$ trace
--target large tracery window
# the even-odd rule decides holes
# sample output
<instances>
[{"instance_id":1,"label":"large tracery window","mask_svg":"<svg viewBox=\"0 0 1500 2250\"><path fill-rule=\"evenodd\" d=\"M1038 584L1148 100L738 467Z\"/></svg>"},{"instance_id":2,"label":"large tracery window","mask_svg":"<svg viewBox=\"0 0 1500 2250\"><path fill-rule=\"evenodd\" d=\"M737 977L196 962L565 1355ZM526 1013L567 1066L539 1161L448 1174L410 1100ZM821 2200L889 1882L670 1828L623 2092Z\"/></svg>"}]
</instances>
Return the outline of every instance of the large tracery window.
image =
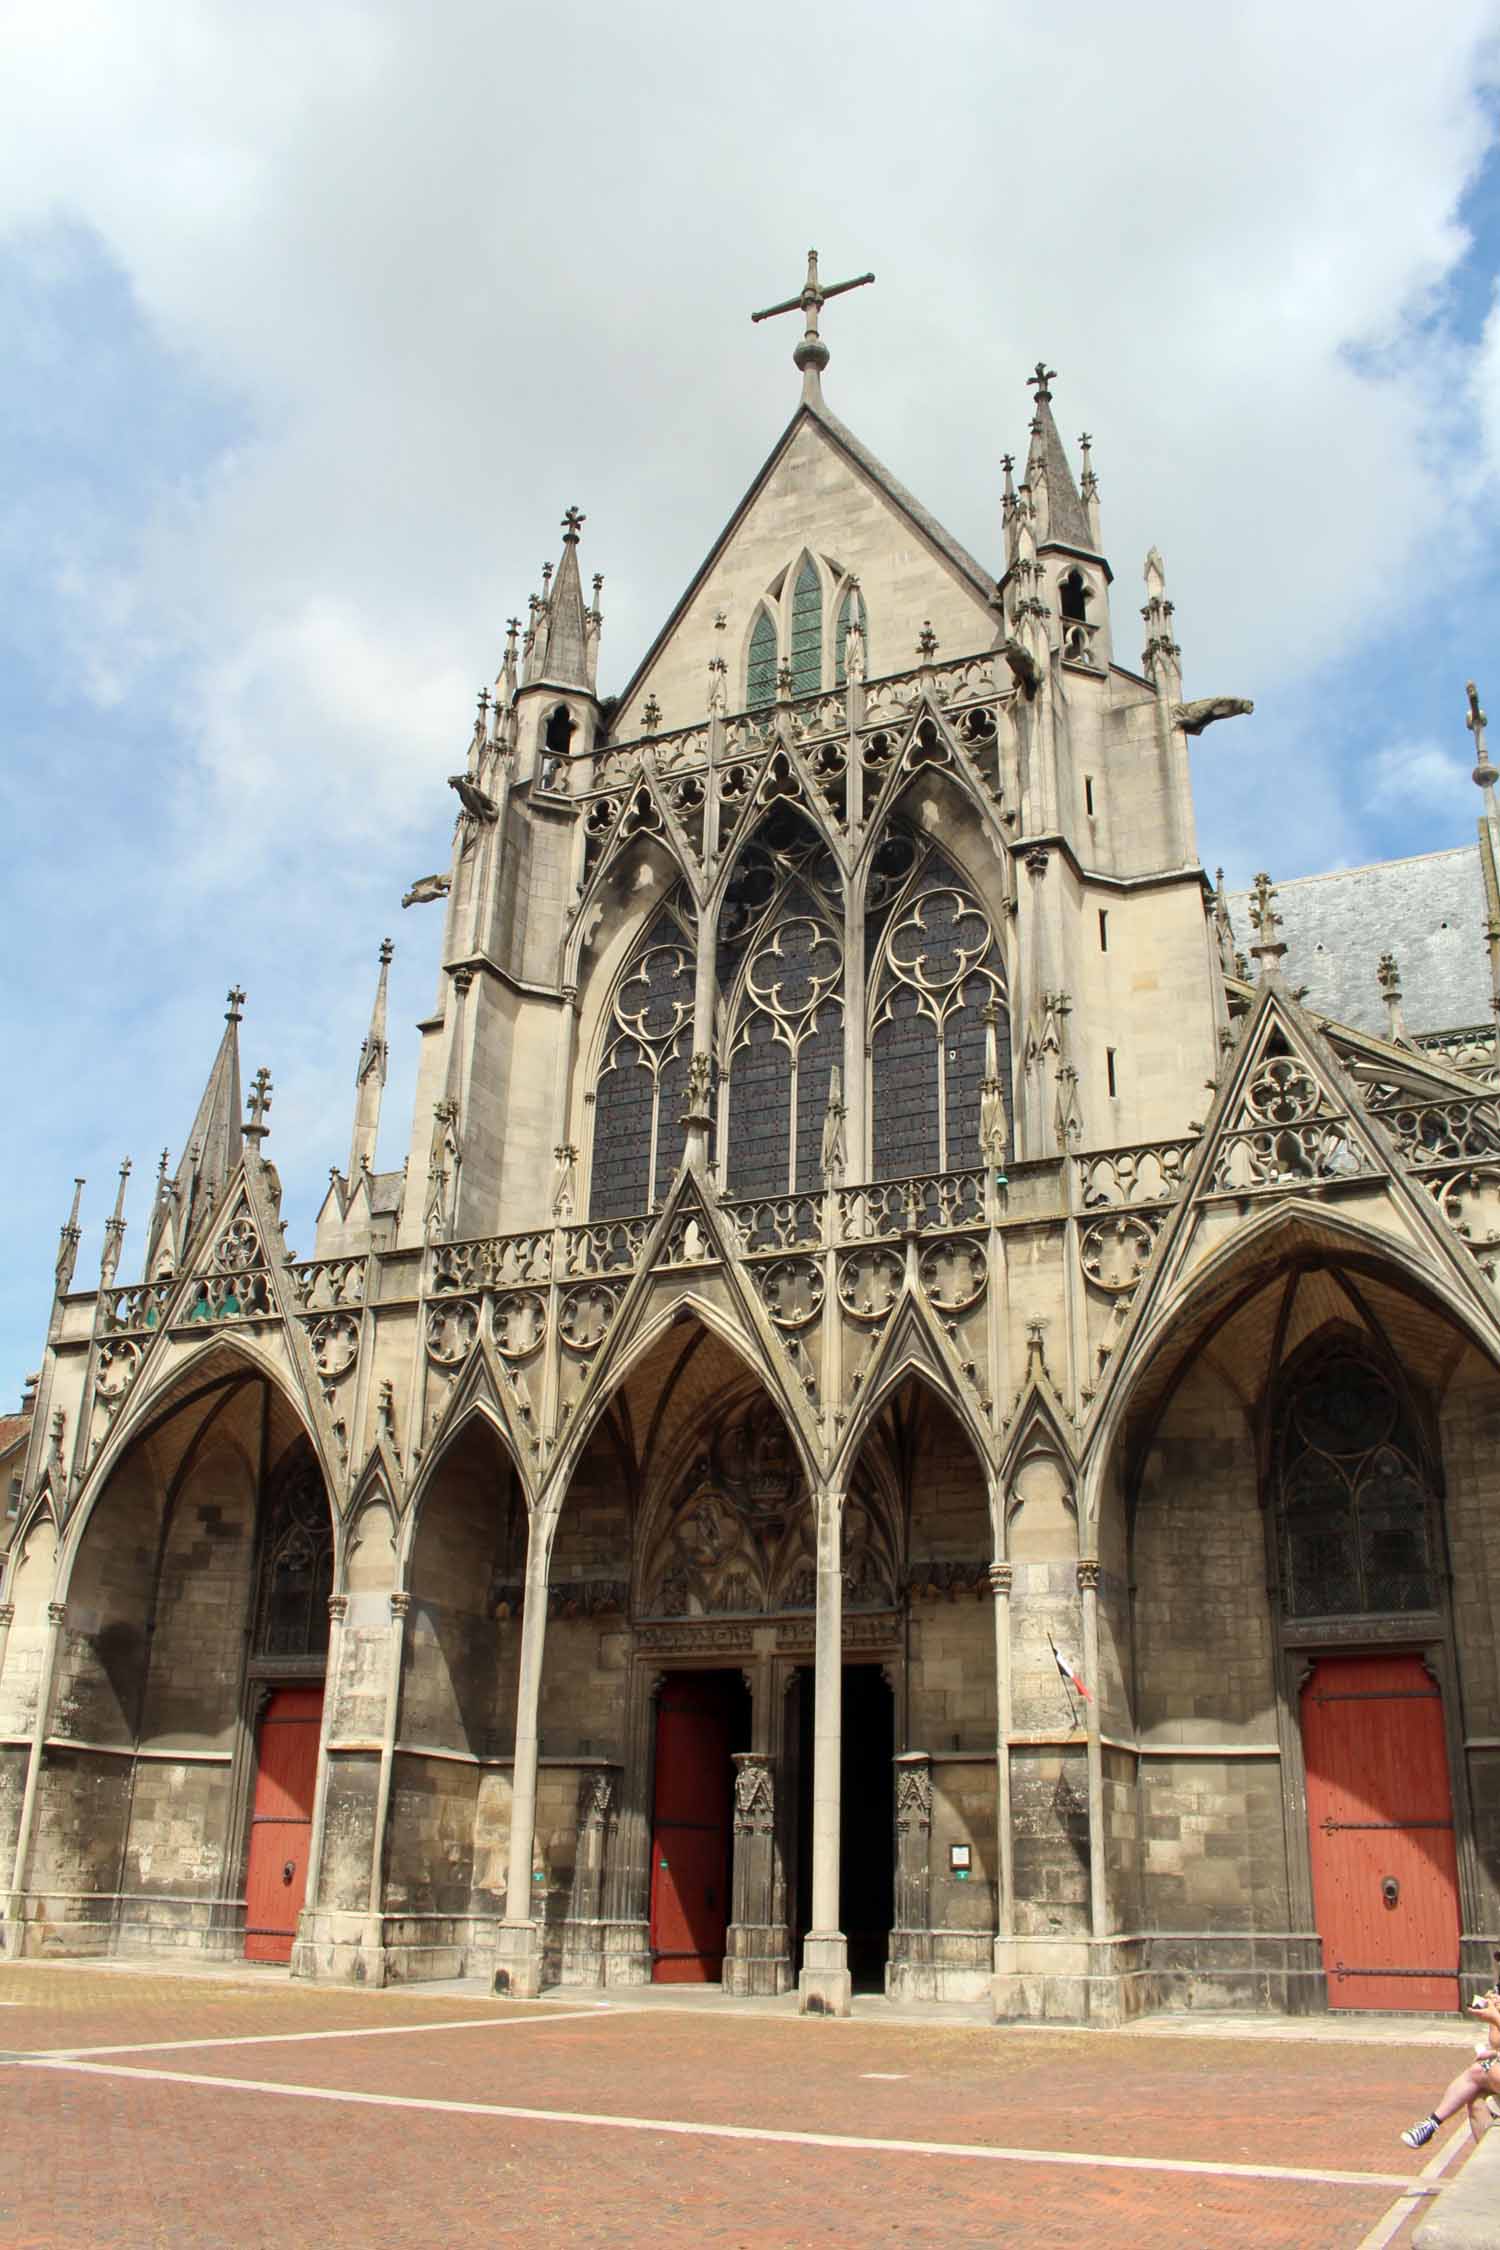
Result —
<instances>
[{"instance_id":1,"label":"large tracery window","mask_svg":"<svg viewBox=\"0 0 1500 2250\"><path fill-rule=\"evenodd\" d=\"M789 811L773 815L742 855L721 913L718 971L724 1023L723 1065L728 1078L726 1180L731 1195L751 1196L806 1191L820 1186L819 1158L832 1069L841 1060L843 1043L842 889L837 869L820 839L801 817Z\"/></svg>"},{"instance_id":2,"label":"large tracery window","mask_svg":"<svg viewBox=\"0 0 1500 2250\"><path fill-rule=\"evenodd\" d=\"M1010 1116L1010 1035L1003 964L989 917L974 892L939 849L925 846L904 831L892 830L877 852L867 893L867 951L872 1001L870 1044L874 1176L880 1179L980 1164L979 1120L986 1047L985 1006L996 1004L999 1077Z\"/></svg>"},{"instance_id":3,"label":"large tracery window","mask_svg":"<svg viewBox=\"0 0 1500 2250\"><path fill-rule=\"evenodd\" d=\"M694 1013L694 945L685 893L679 891L656 918L629 963L611 1003L596 1089L590 1203L592 1217L626 1216L647 1211L662 1201L683 1152L683 1125Z\"/></svg>"},{"instance_id":4,"label":"large tracery window","mask_svg":"<svg viewBox=\"0 0 1500 2250\"><path fill-rule=\"evenodd\" d=\"M326 1654L329 1636L328 1601L332 1586L333 1562L332 1520L322 1478L309 1440L300 1437L278 1464L267 1491L256 1609L255 1654L261 1657L308 1658Z\"/></svg>"},{"instance_id":5,"label":"large tracery window","mask_svg":"<svg viewBox=\"0 0 1500 2250\"><path fill-rule=\"evenodd\" d=\"M1387 1372L1353 1344L1342 1344L1317 1352L1294 1371L1279 1400L1273 1430L1278 1542L1283 1606L1288 1617L1400 1613L1434 1606L1433 1501L1429 1480L1422 1470L1423 1452L1408 1412Z\"/></svg>"}]
</instances>

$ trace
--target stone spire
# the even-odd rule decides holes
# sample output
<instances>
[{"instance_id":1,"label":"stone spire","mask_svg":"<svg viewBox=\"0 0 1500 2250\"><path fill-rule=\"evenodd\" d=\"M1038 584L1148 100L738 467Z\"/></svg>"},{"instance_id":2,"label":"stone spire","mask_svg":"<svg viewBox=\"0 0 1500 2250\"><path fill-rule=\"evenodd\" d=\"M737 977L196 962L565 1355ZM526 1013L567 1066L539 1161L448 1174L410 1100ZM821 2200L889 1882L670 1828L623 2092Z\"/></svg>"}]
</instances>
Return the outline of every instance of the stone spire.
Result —
<instances>
[{"instance_id":1,"label":"stone spire","mask_svg":"<svg viewBox=\"0 0 1500 2250\"><path fill-rule=\"evenodd\" d=\"M1031 443L1023 482L1030 488L1037 519L1037 535L1039 546L1060 544L1092 553L1097 550L1087 513L1077 487L1052 413L1050 384L1056 374L1040 359L1027 383L1035 390L1035 410L1030 429Z\"/></svg>"},{"instance_id":2,"label":"stone spire","mask_svg":"<svg viewBox=\"0 0 1500 2250\"><path fill-rule=\"evenodd\" d=\"M582 592L577 555L580 531L586 518L576 507L569 507L563 520L563 554L546 601L547 615L546 642L530 677L550 685L579 688L592 693L589 664L592 637Z\"/></svg>"},{"instance_id":3,"label":"stone spire","mask_svg":"<svg viewBox=\"0 0 1500 2250\"><path fill-rule=\"evenodd\" d=\"M119 1266L127 1223L124 1216L124 1203L127 1183L132 1169L130 1158L126 1158L120 1167L117 1194L112 1214L106 1223L100 1270L100 1287L105 1290L112 1286Z\"/></svg>"},{"instance_id":4,"label":"stone spire","mask_svg":"<svg viewBox=\"0 0 1500 2250\"><path fill-rule=\"evenodd\" d=\"M81 1235L79 1219L81 1194L86 1179L75 1176L70 1214L60 1230L59 1248L55 1268L55 1296L59 1299L67 1293L72 1281Z\"/></svg>"},{"instance_id":5,"label":"stone spire","mask_svg":"<svg viewBox=\"0 0 1500 2250\"><path fill-rule=\"evenodd\" d=\"M373 1168L388 1060L387 1017L388 972L394 949L390 939L383 940L379 952L379 970L368 1035L362 1044L356 1075L356 1101L348 1173L350 1191L356 1186L362 1167Z\"/></svg>"},{"instance_id":6,"label":"stone spire","mask_svg":"<svg viewBox=\"0 0 1500 2250\"><path fill-rule=\"evenodd\" d=\"M175 1176L166 1184L153 1216L147 1252L147 1277L155 1278L159 1255L164 1249L174 1271L197 1225L218 1200L243 1153L238 1031L245 994L236 986L229 991L225 1028Z\"/></svg>"}]
</instances>

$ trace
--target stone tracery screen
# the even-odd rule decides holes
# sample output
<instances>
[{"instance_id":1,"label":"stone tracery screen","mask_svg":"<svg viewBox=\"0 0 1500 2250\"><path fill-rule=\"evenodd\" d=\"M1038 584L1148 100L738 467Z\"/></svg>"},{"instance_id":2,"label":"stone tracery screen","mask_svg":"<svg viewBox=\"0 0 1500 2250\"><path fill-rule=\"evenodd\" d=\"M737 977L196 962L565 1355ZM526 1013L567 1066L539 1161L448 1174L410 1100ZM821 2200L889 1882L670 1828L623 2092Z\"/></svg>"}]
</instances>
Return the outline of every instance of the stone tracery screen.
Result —
<instances>
[{"instance_id":1,"label":"stone tracery screen","mask_svg":"<svg viewBox=\"0 0 1500 2250\"><path fill-rule=\"evenodd\" d=\"M1011 1106L1009 1013L1002 960L990 919L974 891L943 853L897 830L886 839L877 854L867 896L867 954L872 1002L870 1030L873 1173L878 1179L979 1164L979 1113L985 1061L985 1004L996 1003L999 1072L1009 1118Z\"/></svg>"},{"instance_id":2,"label":"stone tracery screen","mask_svg":"<svg viewBox=\"0 0 1500 2250\"><path fill-rule=\"evenodd\" d=\"M688 928L686 903L680 897L662 908L631 957L610 1004L596 1088L589 1211L593 1217L615 1217L647 1212L661 1201L680 1160L694 1009L694 941Z\"/></svg>"},{"instance_id":3,"label":"stone tracery screen","mask_svg":"<svg viewBox=\"0 0 1500 2250\"><path fill-rule=\"evenodd\" d=\"M1357 1351L1343 1347L1310 1360L1289 1384L1280 1401L1275 1432L1277 1531L1283 1605L1290 1617L1397 1613L1429 1609L1434 1602L1433 1497L1409 1415L1387 1373Z\"/></svg>"}]
</instances>

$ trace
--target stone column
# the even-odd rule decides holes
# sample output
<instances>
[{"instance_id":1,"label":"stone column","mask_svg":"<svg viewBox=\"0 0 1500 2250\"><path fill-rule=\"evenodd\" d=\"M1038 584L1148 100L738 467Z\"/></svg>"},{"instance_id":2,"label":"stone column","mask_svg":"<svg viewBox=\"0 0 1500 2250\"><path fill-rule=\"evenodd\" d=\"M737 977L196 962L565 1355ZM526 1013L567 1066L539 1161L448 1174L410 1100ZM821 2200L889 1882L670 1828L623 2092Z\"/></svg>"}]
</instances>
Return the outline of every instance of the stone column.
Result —
<instances>
[{"instance_id":1,"label":"stone column","mask_svg":"<svg viewBox=\"0 0 1500 2250\"><path fill-rule=\"evenodd\" d=\"M606 1842L615 1800L615 1773L606 1767L586 1770L580 1781L576 1846L569 1915L563 1927L561 1983L565 1985L597 1987L605 1983L602 1911Z\"/></svg>"},{"instance_id":2,"label":"stone column","mask_svg":"<svg viewBox=\"0 0 1500 2250\"><path fill-rule=\"evenodd\" d=\"M528 1523L528 1547L518 1676L511 1813L505 1917L496 1934L495 1993L532 1998L540 1992L543 1964L542 1929L532 1912L532 1874L538 1758L538 1716L548 1601L548 1566L554 1519L533 1509Z\"/></svg>"},{"instance_id":3,"label":"stone column","mask_svg":"<svg viewBox=\"0 0 1500 2250\"><path fill-rule=\"evenodd\" d=\"M723 1977L724 1991L737 1995L779 1994L790 1989L792 1979L789 1934L785 1920L777 1918L776 1811L775 1767L772 1758L762 1750L734 1754L735 1781L733 1892L733 1919L727 1932Z\"/></svg>"},{"instance_id":4,"label":"stone column","mask_svg":"<svg viewBox=\"0 0 1500 2250\"><path fill-rule=\"evenodd\" d=\"M650 1798L657 1705L663 1677L638 1660L633 1669L625 1744L625 1760L604 1880L604 1981L607 1986L640 1986L652 1982L649 1922L651 1813Z\"/></svg>"},{"instance_id":5,"label":"stone column","mask_svg":"<svg viewBox=\"0 0 1500 2250\"><path fill-rule=\"evenodd\" d=\"M1011 1799L1010 1739L1012 1720L1011 1687L1011 1599L1014 1567L1008 1562L996 1562L989 1567L989 1580L994 1602L996 1669L996 1718L997 1921L993 1962L992 2001L997 2021L1014 2014L1014 1886ZM996 1521L1005 1522L1005 1494L1000 1492Z\"/></svg>"},{"instance_id":6,"label":"stone column","mask_svg":"<svg viewBox=\"0 0 1500 2250\"><path fill-rule=\"evenodd\" d=\"M5 1950L14 1954L24 1949L25 1894L46 1736L48 1732L58 1654L67 1617L64 1603L53 1601L47 1604L47 1627L39 1673L34 1720L19 1820L4 1938Z\"/></svg>"},{"instance_id":7,"label":"stone column","mask_svg":"<svg viewBox=\"0 0 1500 2250\"><path fill-rule=\"evenodd\" d=\"M319 1909L322 1883L322 1856L329 1768L327 1748L336 1707L348 1597L340 1592L328 1596L330 1629L325 1676L325 1695L319 1731L318 1763L309 1843L308 1880L302 1913L310 1916ZM254 1723L249 1724L246 1764L254 1762ZM313 1973L298 1965L294 1948L293 1975Z\"/></svg>"},{"instance_id":8,"label":"stone column","mask_svg":"<svg viewBox=\"0 0 1500 2250\"><path fill-rule=\"evenodd\" d=\"M1107 1889L1104 1862L1104 1841L1107 1823L1104 1818L1099 1663L1098 1596L1100 1565L1097 1558L1081 1557L1076 1566L1082 1609L1084 1677L1092 1692L1085 1711L1089 1825L1091 1930L1096 1943L1108 1935Z\"/></svg>"},{"instance_id":9,"label":"stone column","mask_svg":"<svg viewBox=\"0 0 1500 2250\"><path fill-rule=\"evenodd\" d=\"M893 1999L913 2000L938 1998L931 1926L931 1875L932 1781L930 1752L912 1750L895 1758L895 1918L886 1981L887 1995Z\"/></svg>"},{"instance_id":10,"label":"stone column","mask_svg":"<svg viewBox=\"0 0 1500 2250\"><path fill-rule=\"evenodd\" d=\"M373 1833L369 1903L369 1947L383 1956L384 1877L390 1797L394 1766L394 1748L398 1726L406 1620L412 1603L409 1591L393 1590L389 1595L390 1622L386 1655L387 1675Z\"/></svg>"},{"instance_id":11,"label":"stone column","mask_svg":"<svg viewBox=\"0 0 1500 2250\"><path fill-rule=\"evenodd\" d=\"M841 1814L842 1624L841 1491L820 1489L815 1496L817 1558L812 1867L812 1926L804 1940L799 2009L804 2013L846 2016L851 2012L851 1991L846 1938L839 1925Z\"/></svg>"}]
</instances>

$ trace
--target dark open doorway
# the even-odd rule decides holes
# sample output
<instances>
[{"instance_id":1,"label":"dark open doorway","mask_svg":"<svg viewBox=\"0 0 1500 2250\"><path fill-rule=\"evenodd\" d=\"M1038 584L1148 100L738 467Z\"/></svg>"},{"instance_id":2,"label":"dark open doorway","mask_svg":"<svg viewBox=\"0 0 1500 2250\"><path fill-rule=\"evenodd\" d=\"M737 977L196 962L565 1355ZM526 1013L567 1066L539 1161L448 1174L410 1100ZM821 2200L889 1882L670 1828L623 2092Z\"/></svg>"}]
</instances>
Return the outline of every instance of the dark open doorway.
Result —
<instances>
[{"instance_id":1,"label":"dark open doorway","mask_svg":"<svg viewBox=\"0 0 1500 2250\"><path fill-rule=\"evenodd\" d=\"M894 1912L894 1699L891 1687L877 1664L845 1665L843 1672L840 1882L840 1926L847 1937L849 1970L855 1991L883 1991ZM797 1959L811 1920L814 1675L811 1667L800 1667L797 1678L797 1800L796 1837Z\"/></svg>"},{"instance_id":2,"label":"dark open doorway","mask_svg":"<svg viewBox=\"0 0 1500 2250\"><path fill-rule=\"evenodd\" d=\"M732 1882L734 1753L750 1747L751 1707L749 1691L739 1670L674 1673L664 1684L658 1698L651 1867L650 1934L653 1982L718 1982L722 1975Z\"/></svg>"}]
</instances>

